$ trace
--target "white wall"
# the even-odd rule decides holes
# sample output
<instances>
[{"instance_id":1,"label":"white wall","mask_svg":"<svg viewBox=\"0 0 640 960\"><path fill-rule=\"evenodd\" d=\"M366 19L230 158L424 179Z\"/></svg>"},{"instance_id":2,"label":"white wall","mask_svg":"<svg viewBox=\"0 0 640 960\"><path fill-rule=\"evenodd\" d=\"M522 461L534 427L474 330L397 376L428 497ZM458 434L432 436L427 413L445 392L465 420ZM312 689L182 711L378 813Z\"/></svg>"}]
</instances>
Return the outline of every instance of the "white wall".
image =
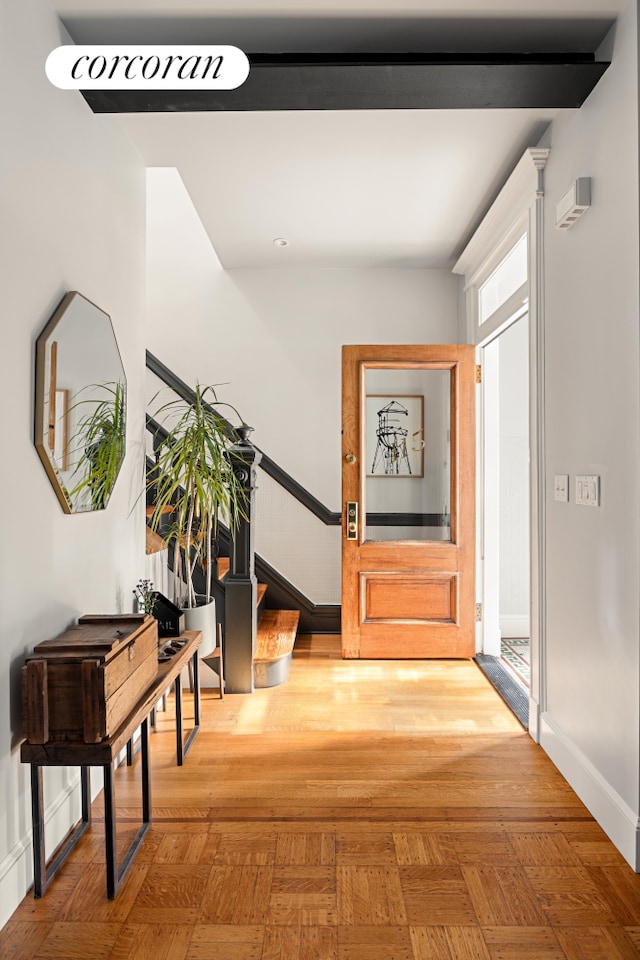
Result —
<instances>
[{"instance_id":1,"label":"white wall","mask_svg":"<svg viewBox=\"0 0 640 960\"><path fill-rule=\"evenodd\" d=\"M636 839L639 804L639 510L639 312L637 22L636 3L629 4L611 37L613 64L583 107L554 121L551 133L551 154L545 174L545 262L547 531L546 711L543 715L541 742L632 864L637 865ZM554 206L577 176L592 176L592 208L567 232L554 229ZM602 497L598 510L574 504L575 474L596 474L601 477ZM570 473L571 504L553 502L553 474Z\"/></svg>"},{"instance_id":2,"label":"white wall","mask_svg":"<svg viewBox=\"0 0 640 960\"><path fill-rule=\"evenodd\" d=\"M340 509L341 344L355 343L457 343L457 280L446 270L288 269L223 271L176 171L156 168L149 171L148 218L149 313L152 320L149 348L188 382L229 383L220 392L223 399L233 402L255 428L254 441L331 509Z\"/></svg>"},{"instance_id":3,"label":"white wall","mask_svg":"<svg viewBox=\"0 0 640 960\"><path fill-rule=\"evenodd\" d=\"M132 611L132 587L145 570L143 502L134 507L142 475L144 308L144 168L114 119L93 116L78 93L55 90L46 80L43 65L49 51L65 40L48 5L41 0L23 4L0 0L0 140L0 267L2 294L2 404L5 411L0 501L3 505L3 549L0 555L2 629L0 668L4 694L0 698L0 926L5 922L26 892L32 878L29 768L20 763L20 667L35 643L54 636L85 612ZM77 289L111 315L128 382L127 457L106 512L74 516L64 515L33 445L35 339L67 289ZM44 779L49 852L77 817L77 770L49 768Z\"/></svg>"}]
</instances>

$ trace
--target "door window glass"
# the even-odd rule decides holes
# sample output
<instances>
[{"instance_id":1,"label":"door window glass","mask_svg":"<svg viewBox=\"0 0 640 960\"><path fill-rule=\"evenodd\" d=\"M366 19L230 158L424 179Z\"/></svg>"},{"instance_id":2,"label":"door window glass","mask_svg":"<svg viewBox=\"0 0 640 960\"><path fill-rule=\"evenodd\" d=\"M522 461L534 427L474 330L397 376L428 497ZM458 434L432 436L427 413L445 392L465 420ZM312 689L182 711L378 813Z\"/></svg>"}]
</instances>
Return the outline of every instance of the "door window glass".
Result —
<instances>
[{"instance_id":1,"label":"door window glass","mask_svg":"<svg viewBox=\"0 0 640 960\"><path fill-rule=\"evenodd\" d=\"M450 540L451 479L450 432L451 375L449 369L421 368L405 369L366 368L364 408L365 425L363 454L365 470L366 540Z\"/></svg>"},{"instance_id":2,"label":"door window glass","mask_svg":"<svg viewBox=\"0 0 640 960\"><path fill-rule=\"evenodd\" d=\"M479 289L478 296L478 323L482 324L523 285L527 282L528 273L527 266L527 235L525 234L515 245Z\"/></svg>"}]
</instances>

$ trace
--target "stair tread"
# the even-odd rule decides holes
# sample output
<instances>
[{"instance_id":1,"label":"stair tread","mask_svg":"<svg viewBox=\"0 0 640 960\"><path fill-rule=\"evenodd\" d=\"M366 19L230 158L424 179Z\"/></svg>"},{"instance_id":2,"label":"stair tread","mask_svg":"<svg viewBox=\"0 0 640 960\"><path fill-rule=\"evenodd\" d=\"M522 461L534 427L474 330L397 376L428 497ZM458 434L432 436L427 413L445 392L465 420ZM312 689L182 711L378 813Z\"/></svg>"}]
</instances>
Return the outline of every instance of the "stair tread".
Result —
<instances>
[{"instance_id":1,"label":"stair tread","mask_svg":"<svg viewBox=\"0 0 640 960\"><path fill-rule=\"evenodd\" d=\"M147 526L146 529L146 555L150 555L166 549L166 544L162 537Z\"/></svg>"},{"instance_id":2,"label":"stair tread","mask_svg":"<svg viewBox=\"0 0 640 960\"><path fill-rule=\"evenodd\" d=\"M154 505L151 504L146 506L146 517L151 518L154 514L156 510ZM173 512L173 507L169 506L164 506L160 512L163 515Z\"/></svg>"},{"instance_id":3,"label":"stair tread","mask_svg":"<svg viewBox=\"0 0 640 960\"><path fill-rule=\"evenodd\" d=\"M301 612L293 610L266 610L263 614L258 625L255 656L253 661L276 661L292 653Z\"/></svg>"},{"instance_id":4,"label":"stair tread","mask_svg":"<svg viewBox=\"0 0 640 960\"><path fill-rule=\"evenodd\" d=\"M218 557L218 580L223 580L228 574L230 567L230 559L226 557ZM257 605L259 606L266 593L268 588L266 584L262 583L257 583Z\"/></svg>"}]
</instances>

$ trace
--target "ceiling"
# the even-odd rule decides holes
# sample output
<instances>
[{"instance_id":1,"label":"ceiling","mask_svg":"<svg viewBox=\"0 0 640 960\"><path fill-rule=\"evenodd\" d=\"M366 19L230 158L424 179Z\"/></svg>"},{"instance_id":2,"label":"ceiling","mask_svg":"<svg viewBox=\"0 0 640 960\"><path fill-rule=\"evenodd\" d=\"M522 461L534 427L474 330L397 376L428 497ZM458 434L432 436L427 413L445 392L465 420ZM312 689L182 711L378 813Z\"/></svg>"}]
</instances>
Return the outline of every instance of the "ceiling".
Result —
<instances>
[{"instance_id":1,"label":"ceiling","mask_svg":"<svg viewBox=\"0 0 640 960\"><path fill-rule=\"evenodd\" d=\"M224 268L307 267L450 267L525 148L536 144L559 110L529 108L516 110L365 110L128 114L120 119L148 165L177 167ZM520 52L595 51L626 2L619 0L398 0L278 0L237 0L226 4L210 0L98 0L53 0L53 4L76 43L233 43L249 53L266 52ZM287 238L288 246L274 246L275 238Z\"/></svg>"}]
</instances>

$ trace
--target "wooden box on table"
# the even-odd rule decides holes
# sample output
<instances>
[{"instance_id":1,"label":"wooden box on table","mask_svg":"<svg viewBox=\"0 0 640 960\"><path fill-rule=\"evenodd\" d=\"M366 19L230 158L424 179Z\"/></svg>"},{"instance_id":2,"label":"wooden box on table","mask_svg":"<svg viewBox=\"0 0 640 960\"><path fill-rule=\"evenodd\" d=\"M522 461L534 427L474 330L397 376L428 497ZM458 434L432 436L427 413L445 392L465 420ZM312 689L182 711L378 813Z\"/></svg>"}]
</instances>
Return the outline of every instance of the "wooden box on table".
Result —
<instances>
[{"instance_id":1,"label":"wooden box on table","mask_svg":"<svg viewBox=\"0 0 640 960\"><path fill-rule=\"evenodd\" d=\"M126 718L140 698L155 680L158 670L158 636L157 621L152 616L132 615L87 615L78 619L78 625L52 639L38 644L22 668L22 683L24 735L30 743L41 744L53 741L96 743L110 736Z\"/></svg>"}]
</instances>

